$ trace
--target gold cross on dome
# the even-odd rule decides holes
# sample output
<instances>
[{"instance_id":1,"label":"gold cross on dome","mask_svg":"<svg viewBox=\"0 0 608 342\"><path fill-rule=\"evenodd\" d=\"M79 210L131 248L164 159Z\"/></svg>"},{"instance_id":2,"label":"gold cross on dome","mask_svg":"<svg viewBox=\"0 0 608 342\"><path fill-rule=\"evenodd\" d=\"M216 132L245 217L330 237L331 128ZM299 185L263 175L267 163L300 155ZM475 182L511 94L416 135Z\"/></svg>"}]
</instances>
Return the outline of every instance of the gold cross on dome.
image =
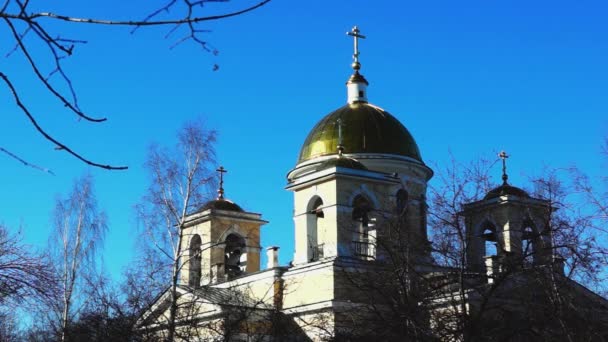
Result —
<instances>
[{"instance_id":1,"label":"gold cross on dome","mask_svg":"<svg viewBox=\"0 0 608 342\"><path fill-rule=\"evenodd\" d=\"M218 191L218 199L223 199L224 195L224 190L223 185L224 181L223 178L223 174L229 172L222 166L215 170L219 173L220 178L220 182Z\"/></svg>"},{"instance_id":2,"label":"gold cross on dome","mask_svg":"<svg viewBox=\"0 0 608 342\"><path fill-rule=\"evenodd\" d=\"M342 130L343 125L342 120L340 117L336 122L338 126L338 143L337 148L339 157L341 157L344 151L343 141Z\"/></svg>"},{"instance_id":3,"label":"gold cross on dome","mask_svg":"<svg viewBox=\"0 0 608 342\"><path fill-rule=\"evenodd\" d=\"M353 60L354 58L353 68L358 69L359 65L359 57L358 40L359 38L363 39L367 38L365 36L360 34L360 31L357 26L354 26L351 31L346 33L348 35L353 37L354 39L354 49Z\"/></svg>"},{"instance_id":4,"label":"gold cross on dome","mask_svg":"<svg viewBox=\"0 0 608 342\"><path fill-rule=\"evenodd\" d=\"M502 159L502 163L503 165L502 170L503 174L502 176L503 184L505 185L507 184L508 176L506 172L506 159L510 157L509 156L503 149L498 155L499 158Z\"/></svg>"}]
</instances>

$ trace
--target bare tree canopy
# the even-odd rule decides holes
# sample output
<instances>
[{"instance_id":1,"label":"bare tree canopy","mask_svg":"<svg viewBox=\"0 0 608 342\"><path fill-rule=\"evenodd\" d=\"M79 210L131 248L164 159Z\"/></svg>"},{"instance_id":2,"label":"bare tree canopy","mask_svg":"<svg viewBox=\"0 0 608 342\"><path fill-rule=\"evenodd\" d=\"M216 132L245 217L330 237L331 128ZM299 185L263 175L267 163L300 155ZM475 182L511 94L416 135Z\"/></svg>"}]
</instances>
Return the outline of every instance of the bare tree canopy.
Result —
<instances>
[{"instance_id":1,"label":"bare tree canopy","mask_svg":"<svg viewBox=\"0 0 608 342\"><path fill-rule=\"evenodd\" d=\"M63 66L66 60L75 53L76 47L86 43L85 40L71 38L73 32L56 32L53 22L66 22L74 25L77 31L77 24L126 26L131 27L133 32L140 28L154 26L169 26L168 36L183 34L172 43L172 47L191 40L206 51L217 54L217 50L211 47L203 36L208 31L200 27L201 23L235 16L252 11L271 1L265 0L250 4L231 12L214 15L204 15L205 6L209 3L226 2L228 0L170 0L155 9L143 14L137 19L91 18L70 15L39 9L49 5L41 5L29 0L3 0L0 6L0 26L4 26L12 39L3 43L7 57L18 54L26 60L35 79L67 110L79 119L94 123L105 122L107 118L93 116L80 107L76 89ZM53 145L56 150L64 151L88 165L109 170L125 170L128 166L118 166L96 162L73 149L43 127L37 118L38 114L33 112L29 102L25 100L24 91L18 88L13 81L16 75L11 75L9 70L0 70L0 77L15 102L16 106L29 121L35 130ZM46 168L30 163L7 149L0 147L0 151L27 166L49 172ZM42 55L34 52L39 50L46 50ZM44 66L51 64L50 70Z\"/></svg>"},{"instance_id":2,"label":"bare tree canopy","mask_svg":"<svg viewBox=\"0 0 608 342\"><path fill-rule=\"evenodd\" d=\"M45 258L34 253L31 247L22 244L19 235L11 235L5 227L0 224L0 307L9 303L22 302L23 300L33 296L48 296L53 293L55 276L52 269Z\"/></svg>"},{"instance_id":3,"label":"bare tree canopy","mask_svg":"<svg viewBox=\"0 0 608 342\"><path fill-rule=\"evenodd\" d=\"M30 246L23 244L21 240L21 232L14 234L9 233L9 229L0 223L0 341L19 341L19 329L23 327L19 314L31 307L37 308L41 302L45 302L55 298L56 291L57 277L51 264L46 256L38 253Z\"/></svg>"}]
</instances>

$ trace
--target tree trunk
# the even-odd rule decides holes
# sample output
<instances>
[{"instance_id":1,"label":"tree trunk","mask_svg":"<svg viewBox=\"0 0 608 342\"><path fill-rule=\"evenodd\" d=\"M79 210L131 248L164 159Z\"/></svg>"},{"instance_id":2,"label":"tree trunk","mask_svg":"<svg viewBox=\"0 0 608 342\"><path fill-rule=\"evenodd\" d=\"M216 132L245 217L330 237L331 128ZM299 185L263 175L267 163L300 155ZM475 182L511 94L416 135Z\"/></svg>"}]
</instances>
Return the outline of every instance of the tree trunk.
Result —
<instances>
[{"instance_id":1,"label":"tree trunk","mask_svg":"<svg viewBox=\"0 0 608 342\"><path fill-rule=\"evenodd\" d=\"M179 230L178 245L177 252L173 266L172 282L171 291L171 303L169 312L168 333L167 338L167 342L173 342L175 337L176 324L177 304L177 287L179 279L179 272L181 267L180 262L180 254L182 249L183 231L181 223L178 228Z\"/></svg>"}]
</instances>

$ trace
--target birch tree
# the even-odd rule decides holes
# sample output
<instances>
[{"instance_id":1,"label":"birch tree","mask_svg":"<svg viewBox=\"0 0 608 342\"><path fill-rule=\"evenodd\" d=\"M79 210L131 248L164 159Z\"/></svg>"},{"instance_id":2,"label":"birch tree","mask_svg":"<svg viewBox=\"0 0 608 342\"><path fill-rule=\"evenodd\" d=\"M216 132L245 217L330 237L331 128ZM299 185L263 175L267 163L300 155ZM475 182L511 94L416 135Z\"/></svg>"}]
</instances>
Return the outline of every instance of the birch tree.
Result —
<instances>
[{"instance_id":1,"label":"birch tree","mask_svg":"<svg viewBox=\"0 0 608 342\"><path fill-rule=\"evenodd\" d=\"M96 272L96 253L101 250L107 229L106 214L98 209L93 187L93 180L91 175L87 174L74 181L71 192L66 196L57 198L54 213L54 231L50 241L51 252L60 284L60 294L53 311L54 317L50 317L51 322L59 322L55 328L61 341L66 341L70 324L77 315L83 302L80 297L81 289L85 277Z\"/></svg>"},{"instance_id":2,"label":"birch tree","mask_svg":"<svg viewBox=\"0 0 608 342\"><path fill-rule=\"evenodd\" d=\"M183 230L187 216L197 210L209 199L210 187L214 178L216 132L208 129L200 122L190 122L185 124L177 134L177 142L173 148L169 148L151 145L145 166L149 172L150 182L146 195L136 207L143 234L142 239L144 251L143 255L147 258L146 264L154 267L149 274L141 278L142 283L162 284L169 285L171 301L166 329L166 341L173 341L175 337L179 278L179 272L185 261L182 255L184 240Z\"/></svg>"}]
</instances>

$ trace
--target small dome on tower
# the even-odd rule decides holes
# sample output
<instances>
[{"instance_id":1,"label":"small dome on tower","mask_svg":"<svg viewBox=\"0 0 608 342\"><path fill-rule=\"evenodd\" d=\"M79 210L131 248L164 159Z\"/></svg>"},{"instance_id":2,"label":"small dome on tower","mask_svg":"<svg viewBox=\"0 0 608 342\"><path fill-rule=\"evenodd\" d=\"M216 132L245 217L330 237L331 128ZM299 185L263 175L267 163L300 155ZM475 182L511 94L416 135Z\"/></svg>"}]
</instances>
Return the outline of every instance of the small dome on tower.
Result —
<instances>
[{"instance_id":1,"label":"small dome on tower","mask_svg":"<svg viewBox=\"0 0 608 342\"><path fill-rule=\"evenodd\" d=\"M197 210L197 212L200 212L211 209L212 210L223 210L228 211L245 212L240 206L233 202L229 200L223 198L219 198L207 202L207 203Z\"/></svg>"},{"instance_id":2,"label":"small dome on tower","mask_svg":"<svg viewBox=\"0 0 608 342\"><path fill-rule=\"evenodd\" d=\"M522 189L506 184L505 184L493 189L487 193L483 200L486 200L496 198L507 195L512 195L524 198L530 198L528 193Z\"/></svg>"},{"instance_id":3,"label":"small dome on tower","mask_svg":"<svg viewBox=\"0 0 608 342\"><path fill-rule=\"evenodd\" d=\"M507 195L512 195L524 198L530 198L529 194L525 191L517 187L512 186L508 184L508 177L507 173L506 160L509 156L505 151L501 151L498 156L502 161L502 176L503 184L500 186L495 188L488 192L484 198L486 200L496 198Z\"/></svg>"},{"instance_id":4,"label":"small dome on tower","mask_svg":"<svg viewBox=\"0 0 608 342\"><path fill-rule=\"evenodd\" d=\"M218 172L220 181L219 184L219 189L217 190L218 196L216 199L208 201L206 204L199 208L197 212L200 212L211 209L212 210L223 210L228 211L245 212L240 206L233 202L224 198L224 194L225 192L223 187L224 181L224 173L229 172L221 165L216 171Z\"/></svg>"}]
</instances>

